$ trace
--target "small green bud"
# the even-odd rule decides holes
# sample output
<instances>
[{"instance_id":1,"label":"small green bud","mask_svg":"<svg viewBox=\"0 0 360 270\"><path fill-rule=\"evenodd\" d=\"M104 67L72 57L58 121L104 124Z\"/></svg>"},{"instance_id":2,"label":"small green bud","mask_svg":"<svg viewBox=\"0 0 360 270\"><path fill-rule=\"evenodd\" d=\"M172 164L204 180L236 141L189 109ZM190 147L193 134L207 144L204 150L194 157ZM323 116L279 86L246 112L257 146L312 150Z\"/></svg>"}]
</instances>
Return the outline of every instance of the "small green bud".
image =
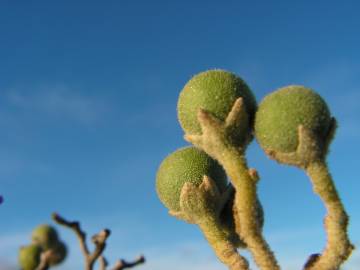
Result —
<instances>
[{"instance_id":1,"label":"small green bud","mask_svg":"<svg viewBox=\"0 0 360 270\"><path fill-rule=\"evenodd\" d=\"M44 250L51 248L57 244L59 240L58 239L58 235L56 229L49 225L45 224L37 227L33 230L32 235L32 241L37 244L41 246Z\"/></svg>"},{"instance_id":2,"label":"small green bud","mask_svg":"<svg viewBox=\"0 0 360 270\"><path fill-rule=\"evenodd\" d=\"M331 116L327 105L323 99L316 93L310 89L300 86L293 85L282 88L266 96L260 104L256 114L255 127L255 136L261 147L265 150L270 150L278 152L287 153L295 152L299 143L299 126L302 126L315 134L320 143L325 140L328 135L331 123Z\"/></svg>"},{"instance_id":3,"label":"small green bud","mask_svg":"<svg viewBox=\"0 0 360 270\"><path fill-rule=\"evenodd\" d=\"M60 241L51 249L51 253L49 257L48 258L49 265L52 266L59 264L66 258L67 254L67 249L66 245L62 242Z\"/></svg>"},{"instance_id":4,"label":"small green bud","mask_svg":"<svg viewBox=\"0 0 360 270\"><path fill-rule=\"evenodd\" d=\"M19 251L19 256L18 258L20 266L22 270L35 270L39 264L40 262L40 258L42 250L42 249L39 245L35 244L29 244L31 245L21 247Z\"/></svg>"},{"instance_id":5,"label":"small green bud","mask_svg":"<svg viewBox=\"0 0 360 270\"><path fill-rule=\"evenodd\" d=\"M209 112L220 120L224 121L231 110L233 105L238 98L243 98L246 111L248 115L248 123L245 125L240 125L237 130L233 131L232 137L238 144L242 144L248 137L252 130L252 124L257 105L255 98L249 88L243 80L234 74L223 70L209 70L195 75L185 86L180 94L178 102L178 119L185 133L190 134L201 134L201 128L197 116L198 112L200 108Z\"/></svg>"},{"instance_id":6,"label":"small green bud","mask_svg":"<svg viewBox=\"0 0 360 270\"><path fill-rule=\"evenodd\" d=\"M227 184L227 180L225 172L219 164L204 152L194 147L186 147L177 150L165 158L159 167L156 178L156 185L157 193L161 201L169 210L176 211L180 211L180 196L182 188L186 182L188 182L198 186L202 183L204 175L206 175L213 179L217 186L220 192L225 191Z\"/></svg>"}]
</instances>

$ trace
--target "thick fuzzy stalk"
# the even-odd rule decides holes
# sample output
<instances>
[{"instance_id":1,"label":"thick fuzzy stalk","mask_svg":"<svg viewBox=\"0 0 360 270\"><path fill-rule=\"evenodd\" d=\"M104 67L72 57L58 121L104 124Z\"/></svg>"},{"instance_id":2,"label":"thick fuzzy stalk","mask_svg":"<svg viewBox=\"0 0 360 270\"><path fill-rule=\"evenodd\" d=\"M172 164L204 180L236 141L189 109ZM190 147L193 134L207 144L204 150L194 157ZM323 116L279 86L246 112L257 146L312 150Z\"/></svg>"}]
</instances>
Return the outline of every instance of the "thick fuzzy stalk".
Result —
<instances>
[{"instance_id":1,"label":"thick fuzzy stalk","mask_svg":"<svg viewBox=\"0 0 360 270\"><path fill-rule=\"evenodd\" d=\"M204 219L198 224L204 235L211 246L214 250L217 256L221 262L228 266L229 270L249 270L249 266L247 260L239 254L234 246L227 238L227 236L222 229L219 220L213 217L209 216L208 218Z\"/></svg>"},{"instance_id":2,"label":"thick fuzzy stalk","mask_svg":"<svg viewBox=\"0 0 360 270\"><path fill-rule=\"evenodd\" d=\"M276 270L280 269L275 257L265 239L263 238L260 226L257 220L257 213L256 209L257 201L256 183L257 179L253 177L250 173L243 155L240 151L233 147L229 147L223 150L222 156L219 161L223 165L225 170L229 176L236 190L235 199L235 206L237 209L240 227L240 235L246 244L259 268L263 270Z\"/></svg>"},{"instance_id":3,"label":"thick fuzzy stalk","mask_svg":"<svg viewBox=\"0 0 360 270\"><path fill-rule=\"evenodd\" d=\"M324 222L327 235L327 244L322 254L313 262L304 269L309 270L338 270L340 266L350 255L354 248L349 239L347 233L348 217L329 172L325 162L320 160L311 163L307 166L306 171L312 181L314 192L319 195L324 203L327 210L327 215L325 218Z\"/></svg>"},{"instance_id":4,"label":"thick fuzzy stalk","mask_svg":"<svg viewBox=\"0 0 360 270\"><path fill-rule=\"evenodd\" d=\"M224 122L220 120L207 111L200 109L198 113L198 120L201 126L202 134L186 134L185 139L203 150L209 155L215 159L222 165L230 179L236 191L235 196L235 206L237 214L237 219L235 222L240 230L240 237L245 243L252 254L256 263L261 270L279 270L280 268L273 253L263 237L257 217L257 206L258 204L256 183L258 179L255 171L248 169L244 155L247 143L251 141L251 136L250 131L240 145L236 143L231 135L234 129L238 129L243 125L248 125L248 117L244 106L242 98L238 98Z\"/></svg>"}]
</instances>

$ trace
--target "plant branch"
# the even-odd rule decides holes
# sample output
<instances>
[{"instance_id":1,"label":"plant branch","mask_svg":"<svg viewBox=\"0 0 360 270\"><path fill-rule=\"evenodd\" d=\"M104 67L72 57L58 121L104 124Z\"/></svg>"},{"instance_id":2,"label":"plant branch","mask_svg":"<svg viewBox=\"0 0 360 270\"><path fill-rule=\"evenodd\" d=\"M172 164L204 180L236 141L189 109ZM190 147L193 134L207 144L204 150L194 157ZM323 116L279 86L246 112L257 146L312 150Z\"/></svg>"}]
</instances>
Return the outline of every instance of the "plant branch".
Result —
<instances>
[{"instance_id":1,"label":"plant branch","mask_svg":"<svg viewBox=\"0 0 360 270\"><path fill-rule=\"evenodd\" d=\"M309 164L306 171L310 178L314 187L314 191L323 201L327 209L327 215L324 221L325 228L327 235L327 244L322 254L315 257L313 255L305 266L305 270L335 270L339 269L341 264L349 257L354 247L349 240L347 232L348 220L349 219L337 191L327 167L326 162L319 160Z\"/></svg>"},{"instance_id":2,"label":"plant branch","mask_svg":"<svg viewBox=\"0 0 360 270\"><path fill-rule=\"evenodd\" d=\"M79 222L75 221L67 221L66 219L55 213L52 216L53 220L60 225L64 226L70 229L77 235L80 245L80 247L85 258L85 270L92 270L94 265L96 261L100 256L104 250L106 246L106 240L110 234L110 230L105 229L100 232L92 237L92 241L95 246L94 252L90 253L86 243L86 234L81 228Z\"/></svg>"},{"instance_id":3,"label":"plant branch","mask_svg":"<svg viewBox=\"0 0 360 270\"><path fill-rule=\"evenodd\" d=\"M238 220L236 222L240 228L240 237L246 244L259 268L263 270L276 270L280 269L275 257L269 246L263 237L260 225L257 216L256 206L258 202L257 189L256 185L258 180L257 172L252 169L248 169L244 155L247 144L250 140L250 136L240 145L236 144L231 136L234 128L245 130L251 130L248 126L248 117L241 97L235 103L225 122L221 121L205 110L200 109L198 113L198 120L201 126L202 134L186 134L185 139L201 149L216 160L222 165L230 179L236 191L235 196L235 206L238 214L237 215Z\"/></svg>"},{"instance_id":4,"label":"plant branch","mask_svg":"<svg viewBox=\"0 0 360 270\"><path fill-rule=\"evenodd\" d=\"M219 220L213 217L209 216L209 217L198 224L203 233L210 245L212 247L220 261L226 265L231 270L249 270L249 265L246 259L239 254L236 248L232 242L228 239L225 233L222 229Z\"/></svg>"},{"instance_id":5,"label":"plant branch","mask_svg":"<svg viewBox=\"0 0 360 270\"><path fill-rule=\"evenodd\" d=\"M112 269L113 270L120 270L128 268L131 268L137 266L137 265L145 263L145 257L142 255L135 260L131 262L126 262L128 261L122 260L123 259L117 261L115 265Z\"/></svg>"},{"instance_id":6,"label":"plant branch","mask_svg":"<svg viewBox=\"0 0 360 270\"><path fill-rule=\"evenodd\" d=\"M86 256L86 259L89 255L89 250L86 243L86 233L83 231L82 230L78 221L68 221L62 217L58 214L57 213L53 213L52 215L52 219L57 223L72 230L76 235L78 238L81 250L85 258Z\"/></svg>"},{"instance_id":7,"label":"plant branch","mask_svg":"<svg viewBox=\"0 0 360 270\"><path fill-rule=\"evenodd\" d=\"M36 269L37 270L48 270L50 266L49 263L49 258L51 255L51 250L47 250L49 251L46 251L42 253L41 254L40 258L40 262Z\"/></svg>"},{"instance_id":8,"label":"plant branch","mask_svg":"<svg viewBox=\"0 0 360 270\"><path fill-rule=\"evenodd\" d=\"M99 270L106 270L106 269L108 265L108 263L105 257L101 255L99 257Z\"/></svg>"},{"instance_id":9,"label":"plant branch","mask_svg":"<svg viewBox=\"0 0 360 270\"><path fill-rule=\"evenodd\" d=\"M256 207L258 198L256 184L259 176L253 177L253 170L249 170L246 164L246 162L241 152L235 149L229 149L223 153L223 157L220 161L231 180L236 190L235 197L235 205L237 212L237 217L236 224L238 224L239 231L238 232L252 254L256 263L261 270L275 270L280 268L273 253L263 236L257 215L257 209Z\"/></svg>"}]
</instances>

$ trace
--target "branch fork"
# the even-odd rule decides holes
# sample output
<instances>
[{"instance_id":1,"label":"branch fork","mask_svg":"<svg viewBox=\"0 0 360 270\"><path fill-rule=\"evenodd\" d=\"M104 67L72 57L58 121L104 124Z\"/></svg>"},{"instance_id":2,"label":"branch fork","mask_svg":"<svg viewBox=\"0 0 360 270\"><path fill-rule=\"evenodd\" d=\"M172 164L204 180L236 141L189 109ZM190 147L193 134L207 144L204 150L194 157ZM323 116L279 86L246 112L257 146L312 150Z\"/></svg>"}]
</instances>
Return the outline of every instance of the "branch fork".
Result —
<instances>
[{"instance_id":1,"label":"branch fork","mask_svg":"<svg viewBox=\"0 0 360 270\"><path fill-rule=\"evenodd\" d=\"M104 229L97 234L96 234L90 239L95 246L94 252L90 252L86 242L86 233L82 230L79 221L69 221L64 218L55 212L52 216L53 220L57 223L72 230L78 238L81 250L84 256L85 260L85 270L93 270L95 262L99 260L100 270L107 270L108 263L106 259L103 255L103 253L106 247L106 242L111 233L110 229ZM128 263L123 260L119 260L116 264L112 269L115 270L121 270L126 268L130 268L136 266L145 262L145 258L141 255L138 259L133 262ZM46 270L47 268L36 269L39 270Z\"/></svg>"}]
</instances>

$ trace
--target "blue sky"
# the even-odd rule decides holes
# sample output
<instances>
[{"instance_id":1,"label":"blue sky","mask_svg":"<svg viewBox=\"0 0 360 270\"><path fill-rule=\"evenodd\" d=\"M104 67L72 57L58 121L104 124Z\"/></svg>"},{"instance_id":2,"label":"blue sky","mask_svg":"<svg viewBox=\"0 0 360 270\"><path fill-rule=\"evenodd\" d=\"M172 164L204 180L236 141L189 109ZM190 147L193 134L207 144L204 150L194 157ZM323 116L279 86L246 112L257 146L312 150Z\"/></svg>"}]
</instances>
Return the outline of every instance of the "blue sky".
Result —
<instances>
[{"instance_id":1,"label":"blue sky","mask_svg":"<svg viewBox=\"0 0 360 270\"><path fill-rule=\"evenodd\" d=\"M360 129L359 117L360 23L358 1L201 1L18 1L2 0L0 6L0 191L6 200L0 207L0 269L16 266L17 246L28 243L31 229L38 224L50 222L50 213L57 211L70 219L79 219L90 235L108 226L113 232L105 254L112 263L118 258L130 259L143 252L149 261L141 269L180 269L199 270L226 269L217 260L196 227L170 217L157 198L154 185L157 167L167 154L186 144L176 116L177 97L184 84L196 73L213 68L222 68L236 73L248 83L259 101L274 89L291 84L301 84L316 89L328 103L339 124L338 134L332 145L328 163L351 219L349 230L353 243L360 245L359 185L358 160ZM307 255L321 250L325 240L321 222L325 212L320 200L313 194L307 176L298 169L279 165L265 157L255 141L248 150L249 165L260 171L259 193L266 212L265 235L285 269L300 269ZM58 229L70 247L70 257L59 269L78 269L82 263L74 235L62 228ZM344 269L351 269L360 264L360 254L356 251Z\"/></svg>"}]
</instances>

